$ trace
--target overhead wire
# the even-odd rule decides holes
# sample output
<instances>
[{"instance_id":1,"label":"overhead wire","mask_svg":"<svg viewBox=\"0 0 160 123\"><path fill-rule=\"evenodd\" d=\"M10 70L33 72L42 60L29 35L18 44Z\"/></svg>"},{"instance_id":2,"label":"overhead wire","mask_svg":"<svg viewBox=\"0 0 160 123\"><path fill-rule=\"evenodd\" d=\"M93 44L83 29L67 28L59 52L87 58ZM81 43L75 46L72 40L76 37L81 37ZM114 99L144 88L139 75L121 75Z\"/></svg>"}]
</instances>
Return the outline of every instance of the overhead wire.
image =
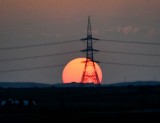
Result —
<instances>
[{"instance_id":1,"label":"overhead wire","mask_svg":"<svg viewBox=\"0 0 160 123\"><path fill-rule=\"evenodd\" d=\"M34 44L30 45L16 46L10 47L0 48L0 51L7 50L11 50L20 49L27 48L38 47L47 46L54 45L63 44L72 43L76 41L81 41L79 40L65 40L67 41L52 42L46 43ZM136 44L140 44L155 45L160 45L160 43L151 43L147 42L135 41L129 41L119 40L105 39L99 39L99 41L115 42L120 43L130 43L134 44L132 43Z\"/></svg>"},{"instance_id":2,"label":"overhead wire","mask_svg":"<svg viewBox=\"0 0 160 123\"><path fill-rule=\"evenodd\" d=\"M16 69L4 70L0 70L0 73L7 73L14 72L27 71L31 70L44 69L52 68L57 67L62 67L66 65L64 64L60 64L56 65L44 66L37 67L23 68ZM128 66L137 67L152 68L160 68L160 66L156 65L148 65L134 64L121 63L113 62L103 62L105 61L99 63L104 64L108 64L122 66Z\"/></svg>"},{"instance_id":3,"label":"overhead wire","mask_svg":"<svg viewBox=\"0 0 160 123\"><path fill-rule=\"evenodd\" d=\"M30 45L16 46L10 47L0 48L0 51L11 50L20 49L27 48L38 47L47 46L54 45L63 44L72 43L76 41L81 41L79 40L65 40L67 41L52 42L46 43L34 44ZM107 39L99 39L99 41L115 42L120 43L129 43L140 44L155 45L160 45L160 43L152 43L146 42L132 41L117 40Z\"/></svg>"},{"instance_id":4,"label":"overhead wire","mask_svg":"<svg viewBox=\"0 0 160 123\"><path fill-rule=\"evenodd\" d=\"M147 42L135 41L131 41L119 40L105 39L98 39L101 41L111 42L122 43L126 43L130 44L128 43L135 44L139 44L152 45L160 45L160 43L153 43Z\"/></svg>"},{"instance_id":5,"label":"overhead wire","mask_svg":"<svg viewBox=\"0 0 160 123\"><path fill-rule=\"evenodd\" d=\"M160 55L160 54L153 54L141 53L129 52L115 51L104 50L100 50L100 52L104 53L108 53L119 54L123 54L130 55L134 55L147 56L152 56L159 57Z\"/></svg>"},{"instance_id":6,"label":"overhead wire","mask_svg":"<svg viewBox=\"0 0 160 123\"><path fill-rule=\"evenodd\" d=\"M80 53L79 51L69 51L71 52L56 53L50 54L40 55L32 56L24 57L12 58L4 59L0 59L0 62L8 62L22 60L26 60L40 58L49 57L61 55L65 55L69 54ZM140 53L126 52L113 51L105 50L101 50L98 52L107 53L122 54L130 55L134 55L147 56L155 56L159 57L160 55L160 54L150 54Z\"/></svg>"},{"instance_id":7,"label":"overhead wire","mask_svg":"<svg viewBox=\"0 0 160 123\"><path fill-rule=\"evenodd\" d=\"M124 63L110 62L101 62L99 63L105 64L109 64L123 66L127 66L140 67L153 68L160 68L160 66L156 65L147 65L133 64L128 64Z\"/></svg>"},{"instance_id":8,"label":"overhead wire","mask_svg":"<svg viewBox=\"0 0 160 123\"><path fill-rule=\"evenodd\" d=\"M60 53L52 54L40 55L28 57L13 58L11 59L1 59L0 62L12 61L19 60L33 59L38 58L46 57L50 57L58 55L63 55L77 53L81 53L78 51L72 51L68 52ZM43 66L37 67L23 68L16 69L4 70L0 70L0 73L7 73L14 72L27 71L31 70L44 69L52 68L57 67L62 67L66 64L60 64L58 65Z\"/></svg>"},{"instance_id":9,"label":"overhead wire","mask_svg":"<svg viewBox=\"0 0 160 123\"><path fill-rule=\"evenodd\" d=\"M12 58L6 59L0 59L0 62L8 62L22 60L26 60L40 58L49 57L61 55L65 55L69 54L80 53L79 51L69 51L71 52L58 53L50 54L40 55L25 57Z\"/></svg>"},{"instance_id":10,"label":"overhead wire","mask_svg":"<svg viewBox=\"0 0 160 123\"><path fill-rule=\"evenodd\" d=\"M140 44L149 45L153 45L157 46L158 45L159 47L160 43L151 43L147 42L133 41L116 40L104 39L98 39L101 41L113 42L117 43L121 43L136 44ZM109 64L123 66L127 66L140 67L155 68L160 68L160 66L156 65L149 65L135 64L118 63L116 62L101 62L99 63L105 64ZM103 50L99 52L110 53L121 54L134 55L149 56L155 56L159 57L160 55L160 54L153 54L141 53L127 52L113 51L112 51Z\"/></svg>"},{"instance_id":11,"label":"overhead wire","mask_svg":"<svg viewBox=\"0 0 160 123\"><path fill-rule=\"evenodd\" d=\"M61 44L72 43L78 40L67 40L69 41L53 42L49 43L45 43L29 45L20 46L12 47L0 48L0 51L5 50L12 50L25 48L38 47L45 46L56 45ZM80 51L73 51L69 52L59 53L54 54L50 54L40 55L25 57L14 58L6 59L0 59L0 62L14 61L19 60L23 60L39 58L48 57L59 55L63 55L68 54L77 53ZM0 73L17 72L22 71L34 70L39 69L44 69L56 67L61 67L65 65L66 64L60 64L58 65L44 66L38 67L22 68L18 69L4 70L0 70ZM124 66L130 66L139 67L156 68L160 68L160 66L156 65L148 65L132 64L121 63L111 62L99 62L103 64L108 64ZM149 54L141 53L127 52L111 51L103 50L99 52L110 53L122 54L135 55L152 56L160 56L159 54ZM101 39L99 40L111 42L128 43L140 44L155 45L160 45L159 43L151 43L143 42L131 41L115 40L103 39Z\"/></svg>"},{"instance_id":12,"label":"overhead wire","mask_svg":"<svg viewBox=\"0 0 160 123\"><path fill-rule=\"evenodd\" d=\"M11 50L20 49L27 48L38 47L47 46L54 45L63 44L72 43L78 40L69 40L67 41L54 42L46 43L34 44L30 45L16 46L10 47L0 48L0 51L7 50Z\"/></svg>"}]
</instances>

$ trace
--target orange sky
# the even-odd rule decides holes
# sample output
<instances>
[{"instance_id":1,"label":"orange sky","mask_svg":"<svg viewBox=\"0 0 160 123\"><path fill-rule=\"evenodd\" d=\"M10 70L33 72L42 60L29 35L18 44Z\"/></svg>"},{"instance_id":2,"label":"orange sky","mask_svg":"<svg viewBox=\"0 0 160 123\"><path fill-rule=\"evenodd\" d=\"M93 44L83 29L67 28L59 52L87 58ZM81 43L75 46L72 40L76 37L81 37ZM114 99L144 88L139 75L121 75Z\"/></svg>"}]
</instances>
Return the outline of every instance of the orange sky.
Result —
<instances>
[{"instance_id":1,"label":"orange sky","mask_svg":"<svg viewBox=\"0 0 160 123\"><path fill-rule=\"evenodd\" d=\"M13 0L15 1L7 0L2 0L0 1L1 5L1 16L8 16L12 17L17 15L18 16L27 16L35 18L39 16L43 17L47 17L47 18L52 15L55 18L62 16L71 17L78 15L85 16L89 14L93 15L94 16L102 16L100 17L109 16L107 17L114 16L126 15L132 14L132 16L134 15L138 15L145 16L144 14L148 14L147 16L153 16L149 14L158 14L160 10L159 8L160 2L159 0L154 0L150 1L146 0L133 0L135 1L121 0L94 0L90 1L90 0L53 0L25 0Z\"/></svg>"},{"instance_id":2,"label":"orange sky","mask_svg":"<svg viewBox=\"0 0 160 123\"><path fill-rule=\"evenodd\" d=\"M0 48L10 47L51 42L58 41L64 41L72 39L78 40L86 36L87 18L90 14L92 22L92 26L94 37L107 39L139 41L146 42L160 42L160 1L158 0L86 0L0 0ZM99 64L103 67L102 71L107 74L103 79L104 82L109 83L124 81L124 74L127 74L129 81L136 80L151 80L154 78L154 74L157 70L156 76L160 75L159 69L154 70L152 69L123 67ZM64 68L53 68L55 69L50 69L31 71L27 71L3 74L0 78L0 81L40 81L52 83L53 82L62 82L61 75ZM11 51L0 51L0 59L8 59L18 57L47 54L52 53L58 53L85 49L85 44L77 41L77 43L46 47L45 48L41 47L26 49L22 49ZM66 64L71 60L78 57L84 57L84 54L78 53L80 54L74 54L63 56L58 56L50 58L44 58L32 60L8 62L0 62L0 71L26 67L40 66L44 66L61 63ZM96 60L101 61L116 61L122 63L144 64L159 65L160 61L159 57L147 57L112 54L106 54L98 53L95 57ZM95 49L104 50L120 51L158 54L160 50L159 46L141 46L137 45L106 43L102 42L100 43L94 43ZM135 76L130 75L130 71L135 74ZM137 73L138 70L140 74Z\"/></svg>"}]
</instances>

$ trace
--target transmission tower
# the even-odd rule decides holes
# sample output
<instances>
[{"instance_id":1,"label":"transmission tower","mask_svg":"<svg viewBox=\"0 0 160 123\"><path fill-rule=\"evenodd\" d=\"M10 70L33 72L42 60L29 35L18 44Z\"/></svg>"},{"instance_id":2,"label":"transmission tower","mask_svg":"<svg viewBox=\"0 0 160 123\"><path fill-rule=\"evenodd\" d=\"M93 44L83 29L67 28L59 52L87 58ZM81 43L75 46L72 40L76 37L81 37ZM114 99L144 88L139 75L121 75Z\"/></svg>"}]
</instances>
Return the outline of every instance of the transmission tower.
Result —
<instances>
[{"instance_id":1,"label":"transmission tower","mask_svg":"<svg viewBox=\"0 0 160 123\"><path fill-rule=\"evenodd\" d=\"M100 39L93 38L92 35L91 23L90 16L88 18L87 36L87 37L80 40L85 41L86 41L87 45L87 48L84 50L81 51L86 53L86 61L83 62L85 62L85 66L83 72L81 80L81 83L91 83L100 84L99 76L98 75L95 65L94 56L94 52L98 52L100 50L93 49L93 40L98 40Z\"/></svg>"}]
</instances>

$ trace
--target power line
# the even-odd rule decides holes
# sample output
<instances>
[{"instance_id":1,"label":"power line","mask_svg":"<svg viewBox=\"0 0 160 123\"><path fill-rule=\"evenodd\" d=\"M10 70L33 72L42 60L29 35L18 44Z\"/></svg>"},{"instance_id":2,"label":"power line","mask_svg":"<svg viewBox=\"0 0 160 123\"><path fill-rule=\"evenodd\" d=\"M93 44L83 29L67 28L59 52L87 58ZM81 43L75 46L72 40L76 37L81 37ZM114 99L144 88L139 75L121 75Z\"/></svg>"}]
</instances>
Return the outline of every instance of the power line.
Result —
<instances>
[{"instance_id":1,"label":"power line","mask_svg":"<svg viewBox=\"0 0 160 123\"><path fill-rule=\"evenodd\" d=\"M22 60L34 59L39 58L49 57L61 55L65 55L69 54L80 53L79 51L72 51L68 52L60 53L52 54L38 55L34 56L24 57L14 58L4 59L0 59L0 62L8 62ZM137 53L126 52L112 51L104 50L106 51L101 50L100 52L104 53L108 53L121 54L134 55L149 56L155 56L159 57L160 55L160 54L151 54Z\"/></svg>"},{"instance_id":2,"label":"power line","mask_svg":"<svg viewBox=\"0 0 160 123\"><path fill-rule=\"evenodd\" d=\"M153 68L160 68L160 66L156 65L147 65L133 64L129 64L123 63L109 62L101 62L99 63L105 64L109 64L123 66L127 66L140 67Z\"/></svg>"},{"instance_id":3,"label":"power line","mask_svg":"<svg viewBox=\"0 0 160 123\"><path fill-rule=\"evenodd\" d=\"M27 71L41 69L45 69L57 67L62 67L66 65L64 64L60 64L58 65L43 66L37 67L23 68L15 69L5 70L1 70L0 73L5 73L16 72ZM122 66L128 66L137 67L152 68L160 68L160 66L156 65L147 65L133 64L120 63L114 62L99 62L103 64L108 64Z\"/></svg>"},{"instance_id":4,"label":"power line","mask_svg":"<svg viewBox=\"0 0 160 123\"><path fill-rule=\"evenodd\" d=\"M19 60L23 60L39 58L48 57L59 55L63 55L77 53L80 51L70 51L72 52L68 52L52 54L41 55L25 57L15 58L5 59L1 59L0 62L14 61ZM58 42L46 43L30 45L23 46L11 47L4 48L0 48L0 50L11 50L25 48L38 47L42 46L46 46L62 44L71 43L77 41L75 40L71 40L69 41L64 41ZM44 66L38 67L23 68L17 69L5 70L1 70L0 73L17 72L22 71L26 71L40 69L44 69L56 67L61 67L65 65L63 64L59 64L61 65ZM147 65L131 64L122 63L110 62L100 62L103 64L108 64L124 66L142 67L153 68L160 68L160 66L156 65ZM102 51L100 52L111 53L126 54L135 55L152 56L160 56L160 55L153 54L137 53L126 52L110 51ZM129 43L141 44L154 45L160 45L159 43L153 43L139 42L131 41L133 42L118 40L111 40L101 39L99 40L112 42Z\"/></svg>"},{"instance_id":5,"label":"power line","mask_svg":"<svg viewBox=\"0 0 160 123\"><path fill-rule=\"evenodd\" d=\"M41 69L45 69L57 67L61 67L65 65L66 64L60 64L58 65L44 66L38 67L24 68L17 69L5 70L1 70L0 73L7 73L14 72L27 71Z\"/></svg>"},{"instance_id":6,"label":"power line","mask_svg":"<svg viewBox=\"0 0 160 123\"><path fill-rule=\"evenodd\" d=\"M68 52L53 54L40 55L34 56L24 57L16 58L4 59L0 59L0 62L9 62L13 61L24 60L33 59L40 58L49 57L61 55L64 55L76 53L81 53L78 51L70 51L72 52Z\"/></svg>"},{"instance_id":7,"label":"power line","mask_svg":"<svg viewBox=\"0 0 160 123\"><path fill-rule=\"evenodd\" d=\"M119 40L105 39L99 39L102 41L112 42L125 43L137 44L141 44L152 45L160 45L160 43L151 43L145 42L133 41L129 41Z\"/></svg>"},{"instance_id":8,"label":"power line","mask_svg":"<svg viewBox=\"0 0 160 123\"><path fill-rule=\"evenodd\" d=\"M22 60L34 59L39 58L49 57L61 55L65 55L69 54L80 53L79 51L72 51L68 52L60 53L52 54L38 55L34 56L24 57L14 58L4 59L0 59L0 62L8 62ZM137 53L126 52L112 51L105 50L105 51L102 50L99 52L108 53L121 54L134 55L149 56L155 56L159 57L160 55L160 54L151 54Z\"/></svg>"},{"instance_id":9,"label":"power line","mask_svg":"<svg viewBox=\"0 0 160 123\"><path fill-rule=\"evenodd\" d=\"M105 50L104 52L103 50L99 52L109 53L120 54L133 55L147 56L152 56L159 57L160 55L160 54L152 54L140 53L126 52L113 51L109 51Z\"/></svg>"},{"instance_id":10,"label":"power line","mask_svg":"<svg viewBox=\"0 0 160 123\"><path fill-rule=\"evenodd\" d=\"M30 45L18 46L12 47L0 48L0 51L6 50L10 50L21 49L25 48L38 47L47 46L54 45L63 44L72 43L78 40L69 40L67 41L56 42L46 43L36 44Z\"/></svg>"},{"instance_id":11,"label":"power line","mask_svg":"<svg viewBox=\"0 0 160 123\"><path fill-rule=\"evenodd\" d=\"M20 49L27 48L38 47L47 46L54 45L63 44L72 43L76 41L79 41L77 40L70 40L66 41L57 42L45 43L38 44L28 45L20 46L10 47L0 48L0 51L11 50ZM141 44L154 45L160 45L160 43L149 43L145 42L131 41L118 40L106 39L98 39L102 41L112 42L127 43Z\"/></svg>"}]
</instances>

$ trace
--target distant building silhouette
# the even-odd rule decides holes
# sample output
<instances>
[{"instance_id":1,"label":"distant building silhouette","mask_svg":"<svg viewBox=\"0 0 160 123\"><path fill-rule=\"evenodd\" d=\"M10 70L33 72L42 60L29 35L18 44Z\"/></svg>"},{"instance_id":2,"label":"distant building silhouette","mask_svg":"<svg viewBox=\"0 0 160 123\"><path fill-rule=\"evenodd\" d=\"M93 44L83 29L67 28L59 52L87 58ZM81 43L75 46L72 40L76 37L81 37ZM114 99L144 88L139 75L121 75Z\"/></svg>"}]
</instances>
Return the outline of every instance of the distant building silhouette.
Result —
<instances>
[{"instance_id":1,"label":"distant building silhouette","mask_svg":"<svg viewBox=\"0 0 160 123\"><path fill-rule=\"evenodd\" d=\"M22 107L35 106L37 105L35 101L32 99L17 99L9 98L5 100L3 100L1 101L0 106L18 106Z\"/></svg>"}]
</instances>

